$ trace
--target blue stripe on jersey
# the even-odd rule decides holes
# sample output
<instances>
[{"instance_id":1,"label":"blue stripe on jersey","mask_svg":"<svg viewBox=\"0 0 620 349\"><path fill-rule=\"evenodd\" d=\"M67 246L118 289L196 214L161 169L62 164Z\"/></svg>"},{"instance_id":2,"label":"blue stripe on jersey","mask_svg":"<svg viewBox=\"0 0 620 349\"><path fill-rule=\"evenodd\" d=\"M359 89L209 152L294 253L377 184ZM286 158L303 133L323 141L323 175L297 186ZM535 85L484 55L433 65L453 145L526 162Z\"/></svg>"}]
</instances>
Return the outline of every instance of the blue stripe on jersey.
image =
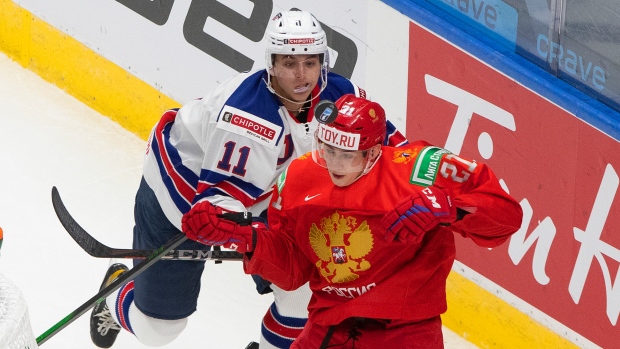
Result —
<instances>
[{"instance_id":1,"label":"blue stripe on jersey","mask_svg":"<svg viewBox=\"0 0 620 349\"><path fill-rule=\"evenodd\" d=\"M239 178L235 177L229 177L227 181L239 188L245 192L251 197L255 199L262 195L264 191L263 189L257 187L251 183L249 183Z\"/></svg>"},{"instance_id":2,"label":"blue stripe on jersey","mask_svg":"<svg viewBox=\"0 0 620 349\"><path fill-rule=\"evenodd\" d=\"M263 194L264 190L256 186L237 177L221 174L217 172L204 169L202 169L200 181L210 186L225 181L235 186L240 191L247 195L248 198L255 199ZM216 188L211 188L204 191L193 200L197 202L203 198L214 195L223 194L227 196L231 196L230 193L227 194ZM218 191L213 193L212 189Z\"/></svg>"},{"instance_id":3,"label":"blue stripe on jersey","mask_svg":"<svg viewBox=\"0 0 620 349\"><path fill-rule=\"evenodd\" d=\"M404 139L399 143L397 144L392 144L391 139L389 139L393 136L398 134L398 138L397 139L401 137L404 138L404 135L400 134L400 133L392 123L388 120L386 124L386 137L384 141L383 145L390 145L394 147L399 147L409 144L408 140Z\"/></svg>"},{"instance_id":4,"label":"blue stripe on jersey","mask_svg":"<svg viewBox=\"0 0 620 349\"><path fill-rule=\"evenodd\" d=\"M339 99L342 95L347 94L355 94L355 88L353 84L347 79L341 76L331 72L329 72L328 75L327 86L320 95L322 100L326 99L334 102ZM320 79L318 83L321 83Z\"/></svg>"},{"instance_id":5,"label":"blue stripe on jersey","mask_svg":"<svg viewBox=\"0 0 620 349\"><path fill-rule=\"evenodd\" d=\"M189 211L191 207L190 203L181 195L171 177L176 175L186 182L189 186L193 187L195 193L198 180L198 176L192 171L183 165L177 150L171 144L169 141L170 129L173 123L170 123L165 126L162 132L164 143L164 147L171 163L173 164L176 174L169 174L162 160L162 156L167 156L161 153L158 142L154 140L151 145L151 149L155 152L155 157L157 161L161 177L167 189L170 196L180 212L185 213Z\"/></svg>"},{"instance_id":6,"label":"blue stripe on jersey","mask_svg":"<svg viewBox=\"0 0 620 349\"><path fill-rule=\"evenodd\" d=\"M226 105L242 110L281 127L285 129L279 111L281 104L276 96L267 89L266 84L267 74L265 70L259 70L245 79L229 97L225 104ZM283 132L278 135L277 145L280 142Z\"/></svg>"},{"instance_id":7,"label":"blue stripe on jersey","mask_svg":"<svg viewBox=\"0 0 620 349\"><path fill-rule=\"evenodd\" d=\"M231 194L219 189L219 188L215 187L211 187L203 192L196 196L193 203L194 204L204 198L219 195L229 197L231 197Z\"/></svg>"}]
</instances>

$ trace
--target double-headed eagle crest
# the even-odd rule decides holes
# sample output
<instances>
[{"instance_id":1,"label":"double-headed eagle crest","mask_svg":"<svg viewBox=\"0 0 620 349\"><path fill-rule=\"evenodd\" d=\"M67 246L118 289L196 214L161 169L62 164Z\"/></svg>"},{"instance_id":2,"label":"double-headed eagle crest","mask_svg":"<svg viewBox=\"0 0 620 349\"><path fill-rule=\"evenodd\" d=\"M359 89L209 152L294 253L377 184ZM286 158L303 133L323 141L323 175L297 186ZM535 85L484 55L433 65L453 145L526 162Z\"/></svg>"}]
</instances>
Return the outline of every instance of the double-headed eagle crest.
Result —
<instances>
[{"instance_id":1,"label":"double-headed eagle crest","mask_svg":"<svg viewBox=\"0 0 620 349\"><path fill-rule=\"evenodd\" d=\"M409 149L399 150L394 152L394 155L393 162L398 163L407 163L414 159L417 155L418 153L418 149L411 149L407 148Z\"/></svg>"},{"instance_id":2,"label":"double-headed eagle crest","mask_svg":"<svg viewBox=\"0 0 620 349\"><path fill-rule=\"evenodd\" d=\"M349 282L359 278L358 272L367 270L372 266L364 258L373 248L373 237L370 229L366 221L358 225L354 217L346 217L337 212L328 217L321 219L320 227L313 223L310 230L309 237L310 245L320 260L315 263L321 274L328 282L335 283Z\"/></svg>"}]
</instances>

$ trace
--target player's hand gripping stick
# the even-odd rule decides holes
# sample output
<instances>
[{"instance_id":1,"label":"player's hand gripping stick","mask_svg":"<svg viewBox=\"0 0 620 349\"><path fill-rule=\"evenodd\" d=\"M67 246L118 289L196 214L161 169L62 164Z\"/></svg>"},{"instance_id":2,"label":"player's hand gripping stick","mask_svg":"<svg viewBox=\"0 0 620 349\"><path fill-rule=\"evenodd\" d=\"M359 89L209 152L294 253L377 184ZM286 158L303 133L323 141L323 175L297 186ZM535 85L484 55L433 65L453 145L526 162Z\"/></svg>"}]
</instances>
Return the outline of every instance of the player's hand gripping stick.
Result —
<instances>
[{"instance_id":1,"label":"player's hand gripping stick","mask_svg":"<svg viewBox=\"0 0 620 349\"><path fill-rule=\"evenodd\" d=\"M252 220L252 215L248 212L232 212L226 211L214 205L207 201L204 201L197 204L187 213L182 217L182 230L188 238L207 245L220 246L243 253L253 251L256 239L255 234L255 229L251 226Z\"/></svg>"}]
</instances>

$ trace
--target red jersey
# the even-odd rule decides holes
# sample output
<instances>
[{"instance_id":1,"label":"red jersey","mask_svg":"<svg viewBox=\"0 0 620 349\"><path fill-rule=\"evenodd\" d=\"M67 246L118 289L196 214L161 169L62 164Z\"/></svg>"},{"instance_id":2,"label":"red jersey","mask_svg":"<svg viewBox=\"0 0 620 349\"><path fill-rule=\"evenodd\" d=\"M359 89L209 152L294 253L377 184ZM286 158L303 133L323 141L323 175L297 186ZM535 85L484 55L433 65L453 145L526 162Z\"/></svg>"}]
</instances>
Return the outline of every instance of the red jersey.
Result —
<instances>
[{"instance_id":1,"label":"red jersey","mask_svg":"<svg viewBox=\"0 0 620 349\"><path fill-rule=\"evenodd\" d=\"M246 273L259 275L286 290L294 290L309 281L313 295L308 308L310 321L323 325L337 324L346 318L355 317L418 321L436 316L446 311L445 283L455 258L454 232L471 239L482 247L494 247L506 241L521 226L522 212L520 205L501 188L497 179L489 167L457 156L424 142L417 142L400 148L382 147L382 153L371 170L347 187L338 187L333 184L326 169L316 164L309 154L293 161L279 179L275 187L268 214L269 230L259 231L255 250L249 259L246 255L244 267ZM427 232L420 244L403 243L397 240L386 242L384 229L381 224L382 217L399 203L429 184L450 187L456 206L469 212L463 219Z\"/></svg>"}]
</instances>

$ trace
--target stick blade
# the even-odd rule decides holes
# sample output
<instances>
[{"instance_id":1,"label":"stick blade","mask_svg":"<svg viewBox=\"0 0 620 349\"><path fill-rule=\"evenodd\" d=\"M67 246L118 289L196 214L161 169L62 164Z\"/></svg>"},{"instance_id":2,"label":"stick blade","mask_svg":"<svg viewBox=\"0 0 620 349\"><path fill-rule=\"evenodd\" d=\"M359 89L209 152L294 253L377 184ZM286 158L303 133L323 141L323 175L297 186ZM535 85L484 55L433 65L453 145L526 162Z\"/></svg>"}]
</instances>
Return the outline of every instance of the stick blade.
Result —
<instances>
[{"instance_id":1,"label":"stick blade","mask_svg":"<svg viewBox=\"0 0 620 349\"><path fill-rule=\"evenodd\" d=\"M65 229L73 239L77 242L80 247L90 255L97 258L116 258L139 259L149 259L154 253L158 253L158 249L153 250L125 249L112 248L100 242L91 235L77 223L68 211L61 199L58 189L54 186L52 189L52 201L55 212L59 220ZM168 260L214 260L217 262L224 260L239 261L243 260L243 255L235 251L222 251L218 249L211 250L207 249L203 250L180 250L170 249L165 255L158 258Z\"/></svg>"},{"instance_id":2,"label":"stick blade","mask_svg":"<svg viewBox=\"0 0 620 349\"><path fill-rule=\"evenodd\" d=\"M89 254L95 257L110 257L111 248L101 243L95 239L76 222L66 208L61 198L57 188L54 186L52 189L52 201L55 212L59 220L65 229L74 240Z\"/></svg>"}]
</instances>

